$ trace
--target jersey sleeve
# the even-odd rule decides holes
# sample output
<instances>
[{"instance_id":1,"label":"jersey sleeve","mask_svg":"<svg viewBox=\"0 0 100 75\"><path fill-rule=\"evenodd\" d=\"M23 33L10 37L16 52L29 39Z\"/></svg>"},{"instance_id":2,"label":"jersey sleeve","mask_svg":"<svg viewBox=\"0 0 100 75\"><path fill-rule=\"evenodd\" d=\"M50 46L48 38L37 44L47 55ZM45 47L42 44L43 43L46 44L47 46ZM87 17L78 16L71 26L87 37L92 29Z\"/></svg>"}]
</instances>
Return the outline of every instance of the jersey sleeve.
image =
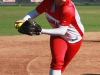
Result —
<instances>
[{"instance_id":1,"label":"jersey sleeve","mask_svg":"<svg viewBox=\"0 0 100 75\"><path fill-rule=\"evenodd\" d=\"M45 8L45 6L46 0L44 0L36 7L36 11L40 14L42 14L44 12Z\"/></svg>"},{"instance_id":2,"label":"jersey sleeve","mask_svg":"<svg viewBox=\"0 0 100 75\"><path fill-rule=\"evenodd\" d=\"M68 25L66 26L70 25L73 19L75 14L74 9L73 7L64 7L60 16L60 24L64 26L65 26Z\"/></svg>"}]
</instances>

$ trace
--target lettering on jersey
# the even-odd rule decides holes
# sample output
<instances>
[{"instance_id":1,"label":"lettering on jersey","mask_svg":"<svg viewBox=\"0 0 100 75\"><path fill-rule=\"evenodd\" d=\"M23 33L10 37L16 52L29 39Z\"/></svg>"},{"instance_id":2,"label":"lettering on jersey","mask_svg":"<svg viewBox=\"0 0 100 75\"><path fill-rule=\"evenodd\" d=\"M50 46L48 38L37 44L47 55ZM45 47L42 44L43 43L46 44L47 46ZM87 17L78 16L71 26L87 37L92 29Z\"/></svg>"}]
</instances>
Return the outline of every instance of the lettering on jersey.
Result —
<instances>
[{"instance_id":1,"label":"lettering on jersey","mask_svg":"<svg viewBox=\"0 0 100 75\"><path fill-rule=\"evenodd\" d=\"M57 20L53 17L47 13L46 12L46 16L48 21L51 25L53 28L58 28L59 20Z\"/></svg>"},{"instance_id":2,"label":"lettering on jersey","mask_svg":"<svg viewBox=\"0 0 100 75\"><path fill-rule=\"evenodd\" d=\"M58 28L58 23L55 21L49 18L47 18L47 19L52 26L54 28Z\"/></svg>"}]
</instances>

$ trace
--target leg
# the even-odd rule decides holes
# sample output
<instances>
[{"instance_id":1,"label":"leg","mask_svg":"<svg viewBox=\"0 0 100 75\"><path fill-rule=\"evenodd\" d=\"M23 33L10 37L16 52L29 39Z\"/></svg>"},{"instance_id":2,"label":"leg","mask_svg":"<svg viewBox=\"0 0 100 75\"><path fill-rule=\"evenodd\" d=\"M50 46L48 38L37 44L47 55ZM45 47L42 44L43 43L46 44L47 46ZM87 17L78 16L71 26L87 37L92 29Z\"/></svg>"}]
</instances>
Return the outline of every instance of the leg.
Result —
<instances>
[{"instance_id":1,"label":"leg","mask_svg":"<svg viewBox=\"0 0 100 75\"><path fill-rule=\"evenodd\" d=\"M61 75L61 70L56 70L50 69L50 74L48 75Z\"/></svg>"},{"instance_id":2,"label":"leg","mask_svg":"<svg viewBox=\"0 0 100 75\"><path fill-rule=\"evenodd\" d=\"M64 63L64 60L65 54L67 50L67 45L66 41L61 38L62 37L56 36L51 36L50 40L50 44L52 57L51 66L50 75L57 75L61 75L61 69ZM59 73L60 74L58 74L58 73Z\"/></svg>"},{"instance_id":3,"label":"leg","mask_svg":"<svg viewBox=\"0 0 100 75\"><path fill-rule=\"evenodd\" d=\"M78 51L81 45L82 41L82 40L78 42L73 44L68 43L68 49L65 56L63 68L62 66L62 73L64 71L66 67L75 55Z\"/></svg>"}]
</instances>

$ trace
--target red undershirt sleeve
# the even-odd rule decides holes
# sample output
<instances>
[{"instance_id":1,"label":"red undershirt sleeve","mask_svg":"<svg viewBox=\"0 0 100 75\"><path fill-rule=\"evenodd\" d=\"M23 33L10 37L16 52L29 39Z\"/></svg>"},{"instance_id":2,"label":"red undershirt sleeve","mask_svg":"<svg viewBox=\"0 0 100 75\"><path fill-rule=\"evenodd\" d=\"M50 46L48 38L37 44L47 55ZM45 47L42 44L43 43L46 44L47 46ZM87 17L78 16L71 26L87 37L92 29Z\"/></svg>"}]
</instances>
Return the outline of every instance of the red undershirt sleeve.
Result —
<instances>
[{"instance_id":1,"label":"red undershirt sleeve","mask_svg":"<svg viewBox=\"0 0 100 75\"><path fill-rule=\"evenodd\" d=\"M45 8L46 0L44 0L36 7L36 11L40 14L42 14L44 12Z\"/></svg>"}]
</instances>

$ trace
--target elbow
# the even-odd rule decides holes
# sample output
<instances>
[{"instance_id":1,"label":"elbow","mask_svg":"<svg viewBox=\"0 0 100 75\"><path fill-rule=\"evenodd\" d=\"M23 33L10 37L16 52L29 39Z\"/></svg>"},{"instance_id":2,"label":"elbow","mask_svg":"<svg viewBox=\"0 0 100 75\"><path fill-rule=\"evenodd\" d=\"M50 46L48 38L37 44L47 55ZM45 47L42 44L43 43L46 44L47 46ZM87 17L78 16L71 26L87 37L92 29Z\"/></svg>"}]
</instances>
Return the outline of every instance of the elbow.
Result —
<instances>
[{"instance_id":1,"label":"elbow","mask_svg":"<svg viewBox=\"0 0 100 75\"><path fill-rule=\"evenodd\" d=\"M61 34L63 36L67 33L65 32Z\"/></svg>"},{"instance_id":2,"label":"elbow","mask_svg":"<svg viewBox=\"0 0 100 75\"><path fill-rule=\"evenodd\" d=\"M58 33L62 36L64 36L66 33L66 31L61 31Z\"/></svg>"},{"instance_id":3,"label":"elbow","mask_svg":"<svg viewBox=\"0 0 100 75\"><path fill-rule=\"evenodd\" d=\"M64 36L66 34L68 26L60 26L59 30L60 28L59 33L62 33L60 35Z\"/></svg>"}]
</instances>

